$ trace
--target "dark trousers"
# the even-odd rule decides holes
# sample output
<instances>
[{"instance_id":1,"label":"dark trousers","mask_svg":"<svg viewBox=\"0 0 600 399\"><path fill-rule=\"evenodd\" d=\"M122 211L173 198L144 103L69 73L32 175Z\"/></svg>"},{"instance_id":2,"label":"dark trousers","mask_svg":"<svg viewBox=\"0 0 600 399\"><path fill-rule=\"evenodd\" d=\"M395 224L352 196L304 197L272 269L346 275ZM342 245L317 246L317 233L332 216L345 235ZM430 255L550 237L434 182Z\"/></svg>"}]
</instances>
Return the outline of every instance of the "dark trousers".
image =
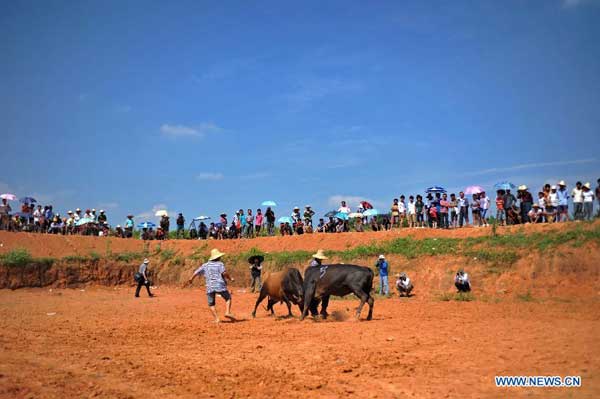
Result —
<instances>
[{"instance_id":1,"label":"dark trousers","mask_svg":"<svg viewBox=\"0 0 600 399\"><path fill-rule=\"evenodd\" d=\"M455 285L455 286L459 292L467 292L471 291L471 289L470 284L456 282Z\"/></svg>"},{"instance_id":2,"label":"dark trousers","mask_svg":"<svg viewBox=\"0 0 600 399\"><path fill-rule=\"evenodd\" d=\"M461 207L459 211L460 211L459 216L459 226L462 227L463 225L463 223L468 224L469 222L468 212L468 208L466 207Z\"/></svg>"},{"instance_id":3,"label":"dark trousers","mask_svg":"<svg viewBox=\"0 0 600 399\"><path fill-rule=\"evenodd\" d=\"M530 222L529 213L529 212L532 208L532 203L528 202L523 202L525 203L521 203L521 216L523 223L525 223Z\"/></svg>"},{"instance_id":4,"label":"dark trousers","mask_svg":"<svg viewBox=\"0 0 600 399\"><path fill-rule=\"evenodd\" d=\"M439 228L449 228L449 224L448 213L440 213L440 222L438 225Z\"/></svg>"},{"instance_id":5,"label":"dark trousers","mask_svg":"<svg viewBox=\"0 0 600 399\"><path fill-rule=\"evenodd\" d=\"M152 296L152 294L150 291L150 282L145 282L144 280L140 280L138 283L135 294L135 297L139 297L139 294L142 286L145 286L148 294L148 296Z\"/></svg>"}]
</instances>

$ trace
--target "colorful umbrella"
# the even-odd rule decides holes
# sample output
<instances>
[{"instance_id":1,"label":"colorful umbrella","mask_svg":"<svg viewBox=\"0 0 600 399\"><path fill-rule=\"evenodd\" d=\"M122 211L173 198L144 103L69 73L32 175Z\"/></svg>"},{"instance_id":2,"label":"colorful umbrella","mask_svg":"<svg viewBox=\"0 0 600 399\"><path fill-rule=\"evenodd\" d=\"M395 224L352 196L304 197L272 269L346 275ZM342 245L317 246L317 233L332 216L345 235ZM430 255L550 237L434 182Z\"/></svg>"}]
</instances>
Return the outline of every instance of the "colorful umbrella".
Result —
<instances>
[{"instance_id":1,"label":"colorful umbrella","mask_svg":"<svg viewBox=\"0 0 600 399\"><path fill-rule=\"evenodd\" d=\"M464 191L465 194L470 195L474 194L478 194L485 191L481 186L474 185L472 186L468 186Z\"/></svg>"},{"instance_id":2,"label":"colorful umbrella","mask_svg":"<svg viewBox=\"0 0 600 399\"><path fill-rule=\"evenodd\" d=\"M20 202L23 203L29 204L30 203L35 203L37 202L36 199L35 199L31 197L22 197L21 199L20 197Z\"/></svg>"},{"instance_id":3,"label":"colorful umbrella","mask_svg":"<svg viewBox=\"0 0 600 399\"><path fill-rule=\"evenodd\" d=\"M363 209L367 210L369 209L373 209L373 205L366 201L361 201L360 203L363 208Z\"/></svg>"},{"instance_id":4,"label":"colorful umbrella","mask_svg":"<svg viewBox=\"0 0 600 399\"><path fill-rule=\"evenodd\" d=\"M446 191L443 187L437 186L434 186L427 188L425 192L428 193L445 193Z\"/></svg>"},{"instance_id":5,"label":"colorful umbrella","mask_svg":"<svg viewBox=\"0 0 600 399\"><path fill-rule=\"evenodd\" d=\"M507 181L503 181L503 182L496 183L494 186L496 190L509 190L513 189L513 191L516 187L517 186Z\"/></svg>"},{"instance_id":6,"label":"colorful umbrella","mask_svg":"<svg viewBox=\"0 0 600 399\"><path fill-rule=\"evenodd\" d=\"M278 223L286 223L293 224L293 219L291 217L287 216L283 216L278 219Z\"/></svg>"},{"instance_id":7,"label":"colorful umbrella","mask_svg":"<svg viewBox=\"0 0 600 399\"><path fill-rule=\"evenodd\" d=\"M335 217L338 212L336 211L331 211L327 212L324 216L329 218L330 217Z\"/></svg>"},{"instance_id":8,"label":"colorful umbrella","mask_svg":"<svg viewBox=\"0 0 600 399\"><path fill-rule=\"evenodd\" d=\"M1 200L2 199L5 199L11 201L13 201L17 200L17 199L16 195L8 193L7 193L0 195Z\"/></svg>"},{"instance_id":9,"label":"colorful umbrella","mask_svg":"<svg viewBox=\"0 0 600 399\"><path fill-rule=\"evenodd\" d=\"M277 206L276 202L274 201L263 201L261 204L262 206L275 207Z\"/></svg>"},{"instance_id":10,"label":"colorful umbrella","mask_svg":"<svg viewBox=\"0 0 600 399\"><path fill-rule=\"evenodd\" d=\"M349 217L347 213L342 212L338 212L337 214L336 212L335 218L337 218L343 220L348 220Z\"/></svg>"},{"instance_id":11,"label":"colorful umbrella","mask_svg":"<svg viewBox=\"0 0 600 399\"><path fill-rule=\"evenodd\" d=\"M148 221L143 223L138 224L138 226L137 227L141 229L146 228L152 228L156 227L156 224L152 222Z\"/></svg>"},{"instance_id":12,"label":"colorful umbrella","mask_svg":"<svg viewBox=\"0 0 600 399\"><path fill-rule=\"evenodd\" d=\"M363 215L364 216L375 216L380 215L380 213L378 209L372 208L374 209L369 209L364 212Z\"/></svg>"},{"instance_id":13,"label":"colorful umbrella","mask_svg":"<svg viewBox=\"0 0 600 399\"><path fill-rule=\"evenodd\" d=\"M93 219L89 218L81 218L74 224L77 226L81 226L89 223L93 223L94 221Z\"/></svg>"},{"instance_id":14,"label":"colorful umbrella","mask_svg":"<svg viewBox=\"0 0 600 399\"><path fill-rule=\"evenodd\" d=\"M168 216L168 212L165 210L159 210L155 212L155 216L157 217Z\"/></svg>"}]
</instances>

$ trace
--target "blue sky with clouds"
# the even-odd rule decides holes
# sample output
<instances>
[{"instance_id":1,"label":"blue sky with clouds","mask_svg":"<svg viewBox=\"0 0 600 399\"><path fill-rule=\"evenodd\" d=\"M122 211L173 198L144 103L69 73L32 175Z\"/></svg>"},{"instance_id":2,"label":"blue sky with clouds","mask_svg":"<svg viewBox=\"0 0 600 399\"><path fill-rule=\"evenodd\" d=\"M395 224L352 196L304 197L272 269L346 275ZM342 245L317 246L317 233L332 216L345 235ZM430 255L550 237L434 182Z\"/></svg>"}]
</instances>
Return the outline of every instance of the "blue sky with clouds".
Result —
<instances>
[{"instance_id":1,"label":"blue sky with clouds","mask_svg":"<svg viewBox=\"0 0 600 399\"><path fill-rule=\"evenodd\" d=\"M470 184L490 185L504 179L534 187L563 177L571 186L576 179L596 181L600 174L600 157L596 153L600 140L600 3L595 0L540 0L532 1L280 2L179 2L17 1L4 4L0 19L0 109L3 169L0 179L0 191L35 196L64 210L79 207L106 208L113 223L122 222L128 211L143 218L159 207L190 216L257 207L262 200L271 199L280 202L279 213L310 203L321 212L330 209L341 199L367 198L386 208L395 196L420 192L434 183L456 191Z\"/></svg>"}]
</instances>

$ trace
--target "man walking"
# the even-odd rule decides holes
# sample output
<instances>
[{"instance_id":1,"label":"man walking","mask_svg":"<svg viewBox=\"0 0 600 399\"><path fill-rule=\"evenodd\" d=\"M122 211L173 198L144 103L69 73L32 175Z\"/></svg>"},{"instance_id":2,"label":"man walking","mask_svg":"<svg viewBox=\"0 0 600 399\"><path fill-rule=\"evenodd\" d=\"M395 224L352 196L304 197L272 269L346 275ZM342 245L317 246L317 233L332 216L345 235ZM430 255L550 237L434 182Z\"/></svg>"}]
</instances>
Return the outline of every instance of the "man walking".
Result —
<instances>
[{"instance_id":1,"label":"man walking","mask_svg":"<svg viewBox=\"0 0 600 399\"><path fill-rule=\"evenodd\" d=\"M231 296L227 288L226 278L233 283L234 279L226 272L224 264L221 259L225 254L216 249L212 249L209 260L198 268L189 279L188 284L192 283L196 276L200 275L204 275L206 284L206 291L209 308L216 324L220 322L216 309L216 293L226 301L226 311L224 316L232 320L236 320L231 312Z\"/></svg>"},{"instance_id":2,"label":"man walking","mask_svg":"<svg viewBox=\"0 0 600 399\"><path fill-rule=\"evenodd\" d=\"M149 297L154 297L150 290L150 281L148 278L148 268L149 260L146 258L140 266L138 272L134 277L137 283L137 287L135 293L135 298L139 297L140 290L142 286L145 286Z\"/></svg>"},{"instance_id":3,"label":"man walking","mask_svg":"<svg viewBox=\"0 0 600 399\"><path fill-rule=\"evenodd\" d=\"M375 265L379 272L380 280L380 285L379 294L389 296L389 288L388 275L389 267L387 262L383 254L381 254L378 259L377 263Z\"/></svg>"}]
</instances>

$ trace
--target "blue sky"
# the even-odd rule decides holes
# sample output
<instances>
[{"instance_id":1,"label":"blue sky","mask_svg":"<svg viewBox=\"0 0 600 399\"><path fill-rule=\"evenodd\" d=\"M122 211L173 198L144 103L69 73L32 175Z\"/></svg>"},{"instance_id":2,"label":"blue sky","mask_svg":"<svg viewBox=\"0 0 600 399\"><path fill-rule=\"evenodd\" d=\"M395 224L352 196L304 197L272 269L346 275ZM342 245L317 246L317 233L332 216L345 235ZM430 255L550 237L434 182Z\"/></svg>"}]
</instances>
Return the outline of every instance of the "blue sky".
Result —
<instances>
[{"instance_id":1,"label":"blue sky","mask_svg":"<svg viewBox=\"0 0 600 399\"><path fill-rule=\"evenodd\" d=\"M576 179L595 182L600 175L600 45L600 3L595 0L540 0L532 1L280 2L185 2L18 1L5 3L0 18L0 117L2 121L3 163L0 191L33 196L63 211L78 207L104 207L115 225L130 212L145 219L157 207L191 216L256 207L267 198L280 203L279 214L309 203L321 213L332 208L341 199L367 198L384 208L398 195L420 193L428 186L441 185L457 191L469 184L490 185L504 179L536 188L546 181L566 180L571 187Z\"/></svg>"}]
</instances>

